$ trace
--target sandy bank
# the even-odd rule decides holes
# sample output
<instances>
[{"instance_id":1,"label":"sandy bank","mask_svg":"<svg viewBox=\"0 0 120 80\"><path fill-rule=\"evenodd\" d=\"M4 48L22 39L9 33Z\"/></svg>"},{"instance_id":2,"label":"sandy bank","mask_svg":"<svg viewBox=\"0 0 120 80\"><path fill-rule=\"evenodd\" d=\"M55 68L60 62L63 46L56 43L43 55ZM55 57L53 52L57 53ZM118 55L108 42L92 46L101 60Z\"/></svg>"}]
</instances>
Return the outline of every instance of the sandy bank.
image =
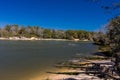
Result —
<instances>
[{"instance_id":1,"label":"sandy bank","mask_svg":"<svg viewBox=\"0 0 120 80\"><path fill-rule=\"evenodd\" d=\"M57 41L90 41L88 40L75 40L77 39L73 40L63 39L50 39L44 38L46 39L42 38L37 38L33 37L29 38L23 37L10 37L6 38L4 37L0 37L0 40L44 40L48 41L52 40Z\"/></svg>"},{"instance_id":2,"label":"sandy bank","mask_svg":"<svg viewBox=\"0 0 120 80\"><path fill-rule=\"evenodd\" d=\"M0 37L0 40L49 40L62 41L70 41L66 39L49 39L37 38L33 37L29 38L24 37L18 38L20 37L10 37L8 38Z\"/></svg>"}]
</instances>

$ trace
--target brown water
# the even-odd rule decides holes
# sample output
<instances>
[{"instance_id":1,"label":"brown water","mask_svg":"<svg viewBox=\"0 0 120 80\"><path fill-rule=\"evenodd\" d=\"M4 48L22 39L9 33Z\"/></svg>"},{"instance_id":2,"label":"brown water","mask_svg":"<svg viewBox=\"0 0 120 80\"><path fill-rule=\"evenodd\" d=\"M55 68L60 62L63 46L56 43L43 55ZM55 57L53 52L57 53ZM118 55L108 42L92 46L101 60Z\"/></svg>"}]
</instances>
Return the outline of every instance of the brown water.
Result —
<instances>
[{"instance_id":1,"label":"brown water","mask_svg":"<svg viewBox=\"0 0 120 80\"><path fill-rule=\"evenodd\" d=\"M81 42L63 41L0 41L0 80L32 80L34 78L40 76L41 78L44 73L53 69L53 65L58 62L62 61L67 60L75 56L75 54L81 53L85 53L81 55L89 55L91 53L95 52L97 49L96 45L95 47L91 42Z\"/></svg>"}]
</instances>

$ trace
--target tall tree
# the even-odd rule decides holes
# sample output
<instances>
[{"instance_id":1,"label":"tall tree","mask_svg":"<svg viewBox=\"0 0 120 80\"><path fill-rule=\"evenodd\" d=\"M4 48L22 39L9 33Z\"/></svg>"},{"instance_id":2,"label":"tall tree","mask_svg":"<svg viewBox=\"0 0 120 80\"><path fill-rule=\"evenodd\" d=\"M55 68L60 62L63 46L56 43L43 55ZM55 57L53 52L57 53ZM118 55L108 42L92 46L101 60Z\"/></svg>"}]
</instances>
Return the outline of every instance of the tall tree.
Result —
<instances>
[{"instance_id":1,"label":"tall tree","mask_svg":"<svg viewBox=\"0 0 120 80\"><path fill-rule=\"evenodd\" d=\"M108 31L107 30L107 35L110 41L110 45L113 51L116 52L120 51L120 16L117 17L111 20L107 27Z\"/></svg>"},{"instance_id":2,"label":"tall tree","mask_svg":"<svg viewBox=\"0 0 120 80\"><path fill-rule=\"evenodd\" d=\"M52 30L48 29L45 29L43 32L43 38L52 38Z\"/></svg>"}]
</instances>

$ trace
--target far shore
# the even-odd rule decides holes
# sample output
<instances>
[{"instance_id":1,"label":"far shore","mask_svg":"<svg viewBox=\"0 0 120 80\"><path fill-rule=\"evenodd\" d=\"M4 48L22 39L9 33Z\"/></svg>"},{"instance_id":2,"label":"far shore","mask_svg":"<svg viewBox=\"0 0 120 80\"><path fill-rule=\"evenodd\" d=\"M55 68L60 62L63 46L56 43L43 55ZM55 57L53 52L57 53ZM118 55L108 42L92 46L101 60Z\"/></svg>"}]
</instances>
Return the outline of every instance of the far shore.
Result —
<instances>
[{"instance_id":1,"label":"far shore","mask_svg":"<svg viewBox=\"0 0 120 80\"><path fill-rule=\"evenodd\" d=\"M47 40L45 41L49 40L60 41L91 41L86 39L82 40L76 39L71 40L65 39L59 39L47 38L37 38L33 37L29 38L25 37L10 37L6 38L4 37L0 37L0 40L24 40L22 41L27 40Z\"/></svg>"}]
</instances>

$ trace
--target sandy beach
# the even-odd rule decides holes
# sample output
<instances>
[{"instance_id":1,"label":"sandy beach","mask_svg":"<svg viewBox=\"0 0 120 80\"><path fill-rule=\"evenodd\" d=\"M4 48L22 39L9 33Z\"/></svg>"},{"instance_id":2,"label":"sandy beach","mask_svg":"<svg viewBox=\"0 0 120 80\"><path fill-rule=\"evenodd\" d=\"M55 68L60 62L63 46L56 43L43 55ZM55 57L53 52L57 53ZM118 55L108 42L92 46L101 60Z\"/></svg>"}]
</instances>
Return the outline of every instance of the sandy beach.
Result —
<instances>
[{"instance_id":1,"label":"sandy beach","mask_svg":"<svg viewBox=\"0 0 120 80\"><path fill-rule=\"evenodd\" d=\"M29 38L24 37L18 38L20 37L7 37L9 38L0 37L0 40L49 40L62 41L69 41L71 40L63 39L48 39L46 38L47 39L41 38L37 38L33 37Z\"/></svg>"}]
</instances>

